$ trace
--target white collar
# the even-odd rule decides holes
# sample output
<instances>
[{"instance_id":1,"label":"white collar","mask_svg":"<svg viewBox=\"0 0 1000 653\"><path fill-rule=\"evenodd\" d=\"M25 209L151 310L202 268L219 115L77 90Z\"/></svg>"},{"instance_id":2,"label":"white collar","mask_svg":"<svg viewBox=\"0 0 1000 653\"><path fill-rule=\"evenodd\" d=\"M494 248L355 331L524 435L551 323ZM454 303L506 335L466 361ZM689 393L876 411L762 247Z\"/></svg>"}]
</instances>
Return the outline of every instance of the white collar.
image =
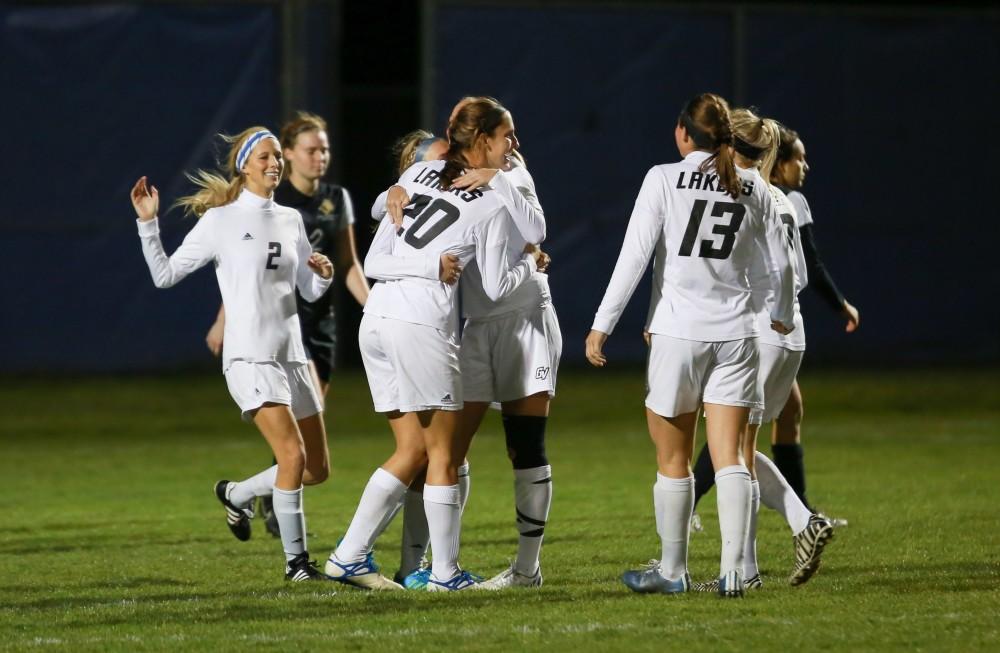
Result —
<instances>
[{"instance_id":1,"label":"white collar","mask_svg":"<svg viewBox=\"0 0 1000 653\"><path fill-rule=\"evenodd\" d=\"M272 208L274 204L273 198L264 198L250 191L245 186L234 203L236 204L254 208Z\"/></svg>"}]
</instances>

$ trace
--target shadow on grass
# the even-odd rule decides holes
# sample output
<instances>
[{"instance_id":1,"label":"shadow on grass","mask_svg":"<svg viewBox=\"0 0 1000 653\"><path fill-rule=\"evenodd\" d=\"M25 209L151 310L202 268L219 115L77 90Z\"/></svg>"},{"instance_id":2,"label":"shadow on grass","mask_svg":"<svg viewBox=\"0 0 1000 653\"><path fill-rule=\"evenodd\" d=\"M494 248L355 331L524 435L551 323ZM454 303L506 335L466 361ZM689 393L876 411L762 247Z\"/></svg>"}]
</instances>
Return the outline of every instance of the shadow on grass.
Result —
<instances>
[{"instance_id":1,"label":"shadow on grass","mask_svg":"<svg viewBox=\"0 0 1000 653\"><path fill-rule=\"evenodd\" d=\"M862 587L910 593L915 592L944 592L995 591L1000 580L1000 564L978 561L968 561L891 567L872 565L833 564L823 567L820 573L828 579L837 579L855 583Z\"/></svg>"}]
</instances>

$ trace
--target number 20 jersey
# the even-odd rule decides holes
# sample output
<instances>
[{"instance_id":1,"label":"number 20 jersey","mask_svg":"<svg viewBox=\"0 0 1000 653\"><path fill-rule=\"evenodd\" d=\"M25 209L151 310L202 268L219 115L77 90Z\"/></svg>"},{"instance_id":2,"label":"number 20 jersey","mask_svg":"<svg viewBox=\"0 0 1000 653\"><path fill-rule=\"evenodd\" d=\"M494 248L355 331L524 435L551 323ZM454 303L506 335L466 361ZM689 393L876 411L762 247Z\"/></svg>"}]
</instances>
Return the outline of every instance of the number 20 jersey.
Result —
<instances>
[{"instance_id":1,"label":"number 20 jersey","mask_svg":"<svg viewBox=\"0 0 1000 653\"><path fill-rule=\"evenodd\" d=\"M756 256L763 258L777 295L770 315L788 326L792 324L794 288L793 273L780 222L764 182L755 171L737 170L742 188L736 200L722 189L715 168L699 169L710 153L696 150L677 163L654 166L648 171L633 209L619 258L592 328L610 334L621 315L647 265L650 256L655 252L652 293L646 327L651 333L704 342L730 341L759 335L751 300L750 269Z\"/></svg>"},{"instance_id":2,"label":"number 20 jersey","mask_svg":"<svg viewBox=\"0 0 1000 653\"><path fill-rule=\"evenodd\" d=\"M446 253L458 256L463 269L475 260L481 274L483 290L495 302L516 290L537 268L531 255L511 255L509 243L518 232L508 210L495 191L488 189L457 190L445 191L440 189L439 180L445 161L431 161L416 164L404 172L397 183L405 189L412 202L405 208L402 228L389 232L390 225L383 223L373 242L366 264L384 247L393 258L428 259L437 270L437 258ZM365 313L433 327L450 333L456 328L458 319L456 287L435 279L410 276L394 279L374 275L379 278L365 306Z\"/></svg>"}]
</instances>

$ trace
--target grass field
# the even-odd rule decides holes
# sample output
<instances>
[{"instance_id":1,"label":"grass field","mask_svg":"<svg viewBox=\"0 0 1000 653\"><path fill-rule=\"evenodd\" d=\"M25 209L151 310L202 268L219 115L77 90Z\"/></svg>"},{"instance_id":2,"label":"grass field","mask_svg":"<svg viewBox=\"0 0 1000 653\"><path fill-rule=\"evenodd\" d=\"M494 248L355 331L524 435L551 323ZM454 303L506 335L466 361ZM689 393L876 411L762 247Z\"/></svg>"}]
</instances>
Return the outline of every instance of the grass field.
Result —
<instances>
[{"instance_id":1,"label":"grass field","mask_svg":"<svg viewBox=\"0 0 1000 653\"><path fill-rule=\"evenodd\" d=\"M78 651L567 650L1000 650L1000 465L1000 375L995 372L815 373L802 377L807 412L805 434L810 497L827 512L850 519L827 550L821 572L805 586L793 589L784 582L792 564L791 537L775 513L761 512L759 550L766 588L742 601L723 601L711 595L634 596L617 580L622 571L659 554L650 498L655 468L641 410L642 373L578 371L563 374L548 433L556 493L543 552L544 587L537 591L440 595L405 593L374 595L335 585L290 585L282 580L280 546L257 525L252 541L241 544L230 535L211 489L215 479L248 476L269 460L263 441L239 420L220 376L42 381L0 380L6 406L0 432L0 472L5 482L0 541L0 649ZM345 373L334 383L327 417L334 471L329 482L306 493L311 553L322 561L348 524L365 481L392 448L385 421L371 413L366 384L359 373ZM472 448L472 492L463 529L462 566L485 575L499 572L515 552L511 478L498 417L492 415ZM707 531L692 538L691 569L696 579L708 578L718 569L718 535L713 492L700 507ZM391 575L398 563L399 519L379 542L376 555Z\"/></svg>"}]
</instances>

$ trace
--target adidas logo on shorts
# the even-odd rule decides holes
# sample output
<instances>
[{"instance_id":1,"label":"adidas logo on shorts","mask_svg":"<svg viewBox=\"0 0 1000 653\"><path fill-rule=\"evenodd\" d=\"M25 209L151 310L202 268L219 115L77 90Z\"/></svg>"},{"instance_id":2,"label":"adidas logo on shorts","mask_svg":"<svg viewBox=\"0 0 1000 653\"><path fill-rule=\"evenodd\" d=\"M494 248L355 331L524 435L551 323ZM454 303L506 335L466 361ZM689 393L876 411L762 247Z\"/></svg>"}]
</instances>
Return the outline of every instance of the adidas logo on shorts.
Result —
<instances>
[{"instance_id":1,"label":"adidas logo on shorts","mask_svg":"<svg viewBox=\"0 0 1000 653\"><path fill-rule=\"evenodd\" d=\"M242 240L246 241L248 240L252 240L254 239L252 235L248 232L242 237Z\"/></svg>"},{"instance_id":2,"label":"adidas logo on shorts","mask_svg":"<svg viewBox=\"0 0 1000 653\"><path fill-rule=\"evenodd\" d=\"M451 402L453 401L452 397L449 392L440 400L443 402Z\"/></svg>"}]
</instances>

